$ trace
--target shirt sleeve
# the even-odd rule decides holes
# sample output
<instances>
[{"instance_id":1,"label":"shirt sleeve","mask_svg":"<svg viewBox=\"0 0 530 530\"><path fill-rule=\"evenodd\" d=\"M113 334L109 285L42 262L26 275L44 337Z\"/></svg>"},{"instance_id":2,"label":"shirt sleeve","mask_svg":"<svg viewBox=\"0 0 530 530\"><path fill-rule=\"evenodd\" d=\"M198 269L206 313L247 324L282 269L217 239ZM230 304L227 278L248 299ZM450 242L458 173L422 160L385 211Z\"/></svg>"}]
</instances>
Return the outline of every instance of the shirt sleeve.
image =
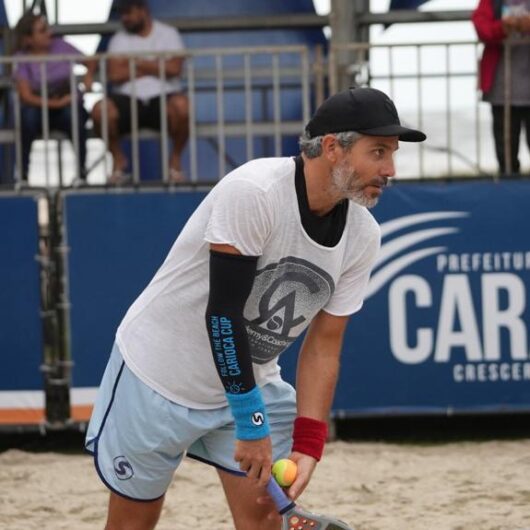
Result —
<instances>
[{"instance_id":1,"label":"shirt sleeve","mask_svg":"<svg viewBox=\"0 0 530 530\"><path fill-rule=\"evenodd\" d=\"M169 49L180 50L184 49L185 47L182 37L179 31L174 28L169 28L168 33L168 45Z\"/></svg>"},{"instance_id":2,"label":"shirt sleeve","mask_svg":"<svg viewBox=\"0 0 530 530\"><path fill-rule=\"evenodd\" d=\"M23 80L28 81L30 80L30 75L29 70L28 63L24 63L20 62L21 63L17 63L13 71L12 76L15 81L19 81Z\"/></svg>"},{"instance_id":3,"label":"shirt sleeve","mask_svg":"<svg viewBox=\"0 0 530 530\"><path fill-rule=\"evenodd\" d=\"M478 36L481 41L487 44L500 44L507 36L503 27L502 20L495 17L494 9L491 0L481 0L478 6L472 14L471 18Z\"/></svg>"},{"instance_id":4,"label":"shirt sleeve","mask_svg":"<svg viewBox=\"0 0 530 530\"><path fill-rule=\"evenodd\" d=\"M365 293L376 258L379 251L381 238L379 225L374 225L374 229L369 238L365 248L351 266L346 269L339 279L334 293L330 301L324 309L327 312L336 316L343 316L350 315L360 310L363 304Z\"/></svg>"},{"instance_id":5,"label":"shirt sleeve","mask_svg":"<svg viewBox=\"0 0 530 530\"><path fill-rule=\"evenodd\" d=\"M57 50L59 50L55 53L78 55L83 55L83 54L80 50L70 43L64 39L60 38L58 40Z\"/></svg>"},{"instance_id":6,"label":"shirt sleeve","mask_svg":"<svg viewBox=\"0 0 530 530\"><path fill-rule=\"evenodd\" d=\"M118 53L128 51L126 46L123 46L123 41L122 34L119 32L112 36L109 42L107 50L108 53Z\"/></svg>"},{"instance_id":7,"label":"shirt sleeve","mask_svg":"<svg viewBox=\"0 0 530 530\"><path fill-rule=\"evenodd\" d=\"M235 247L241 254L251 256L261 256L265 245L271 233L274 219L273 209L264 190L252 183L240 180L232 180L232 181L220 184L217 190L209 222L206 229L205 240L210 243L219 244L227 244Z\"/></svg>"}]
</instances>

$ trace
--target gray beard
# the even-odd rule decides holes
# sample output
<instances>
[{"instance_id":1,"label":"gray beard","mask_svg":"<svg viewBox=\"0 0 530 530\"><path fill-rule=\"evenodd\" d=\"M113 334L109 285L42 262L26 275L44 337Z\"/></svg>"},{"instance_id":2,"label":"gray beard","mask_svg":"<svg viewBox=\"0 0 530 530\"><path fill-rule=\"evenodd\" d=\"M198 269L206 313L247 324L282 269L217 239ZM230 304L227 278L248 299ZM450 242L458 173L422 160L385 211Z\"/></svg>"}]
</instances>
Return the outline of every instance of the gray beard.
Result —
<instances>
[{"instance_id":1,"label":"gray beard","mask_svg":"<svg viewBox=\"0 0 530 530\"><path fill-rule=\"evenodd\" d=\"M378 203L378 197L368 197L357 185L359 179L358 174L354 171L350 173L349 169L343 165L333 168L331 174L333 190L341 199L346 198L366 208L372 208Z\"/></svg>"},{"instance_id":2,"label":"gray beard","mask_svg":"<svg viewBox=\"0 0 530 530\"><path fill-rule=\"evenodd\" d=\"M125 29L128 34L135 35L139 34L145 27L145 22L139 22L139 23L135 25L128 28L125 27Z\"/></svg>"}]
</instances>

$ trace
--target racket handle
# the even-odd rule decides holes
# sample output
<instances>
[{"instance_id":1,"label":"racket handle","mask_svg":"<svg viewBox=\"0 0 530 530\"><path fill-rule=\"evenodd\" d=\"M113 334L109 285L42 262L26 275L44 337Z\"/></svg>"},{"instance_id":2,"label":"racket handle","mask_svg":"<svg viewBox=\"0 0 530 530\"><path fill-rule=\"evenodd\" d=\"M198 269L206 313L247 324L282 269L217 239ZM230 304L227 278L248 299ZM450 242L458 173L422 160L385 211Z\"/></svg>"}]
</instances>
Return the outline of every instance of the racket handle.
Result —
<instances>
[{"instance_id":1,"label":"racket handle","mask_svg":"<svg viewBox=\"0 0 530 530\"><path fill-rule=\"evenodd\" d=\"M286 512L295 506L295 504L285 493L272 476L271 477L267 485L267 490L269 494L273 500L279 513L282 514Z\"/></svg>"}]
</instances>

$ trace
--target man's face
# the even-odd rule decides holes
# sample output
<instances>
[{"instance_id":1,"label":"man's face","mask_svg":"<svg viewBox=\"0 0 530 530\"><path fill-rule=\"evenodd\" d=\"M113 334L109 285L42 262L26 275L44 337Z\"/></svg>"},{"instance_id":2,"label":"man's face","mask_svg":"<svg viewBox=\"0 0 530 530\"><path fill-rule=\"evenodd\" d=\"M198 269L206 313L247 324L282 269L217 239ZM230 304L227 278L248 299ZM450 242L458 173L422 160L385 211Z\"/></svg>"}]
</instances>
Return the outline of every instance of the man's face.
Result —
<instances>
[{"instance_id":1,"label":"man's face","mask_svg":"<svg viewBox=\"0 0 530 530\"><path fill-rule=\"evenodd\" d=\"M332 169L331 173L332 187L333 191L340 199L347 198L363 206L370 208L374 207L387 184L389 179L395 175L395 170L393 156L398 147L398 137L363 136L347 151L339 147L340 152L339 159Z\"/></svg>"},{"instance_id":2,"label":"man's face","mask_svg":"<svg viewBox=\"0 0 530 530\"><path fill-rule=\"evenodd\" d=\"M137 34L141 32L144 28L147 23L148 15L146 9L142 7L136 6L132 6L123 10L120 15L121 22L125 30L129 33L133 34Z\"/></svg>"}]
</instances>

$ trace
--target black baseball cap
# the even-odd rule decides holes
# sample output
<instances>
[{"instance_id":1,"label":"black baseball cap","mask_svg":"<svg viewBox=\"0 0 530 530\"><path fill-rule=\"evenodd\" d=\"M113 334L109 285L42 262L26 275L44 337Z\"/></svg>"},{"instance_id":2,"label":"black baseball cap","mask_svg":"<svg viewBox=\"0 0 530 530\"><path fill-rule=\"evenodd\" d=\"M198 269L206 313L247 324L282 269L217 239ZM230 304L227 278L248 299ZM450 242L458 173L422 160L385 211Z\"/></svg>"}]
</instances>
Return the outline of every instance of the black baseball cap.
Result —
<instances>
[{"instance_id":1,"label":"black baseball cap","mask_svg":"<svg viewBox=\"0 0 530 530\"><path fill-rule=\"evenodd\" d=\"M148 8L148 0L115 0L114 6L117 11L120 12L126 11L131 8L134 7Z\"/></svg>"},{"instance_id":2,"label":"black baseball cap","mask_svg":"<svg viewBox=\"0 0 530 530\"><path fill-rule=\"evenodd\" d=\"M400 141L415 142L425 141L426 136L423 132L405 127L401 125L394 103L384 92L373 88L351 88L331 96L318 107L313 116L306 126L306 131L310 138L332 133L352 131L371 136L398 136Z\"/></svg>"}]
</instances>

